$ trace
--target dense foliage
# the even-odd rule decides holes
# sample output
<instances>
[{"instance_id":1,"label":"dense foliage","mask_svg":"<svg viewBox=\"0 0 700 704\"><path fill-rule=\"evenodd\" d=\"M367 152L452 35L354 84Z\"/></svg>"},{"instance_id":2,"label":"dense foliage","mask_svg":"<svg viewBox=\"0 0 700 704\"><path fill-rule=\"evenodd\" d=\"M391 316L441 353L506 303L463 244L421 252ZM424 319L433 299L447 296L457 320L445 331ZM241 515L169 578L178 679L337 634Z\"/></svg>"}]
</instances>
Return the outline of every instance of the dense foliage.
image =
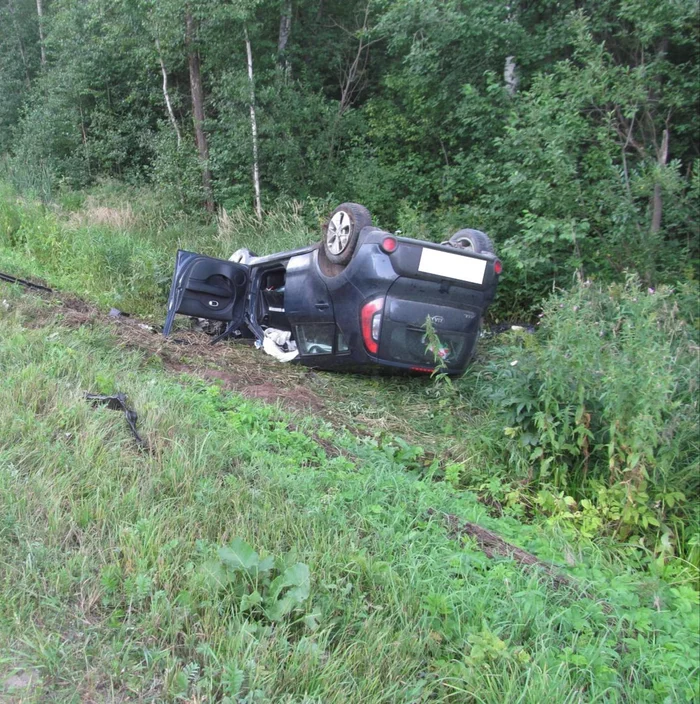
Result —
<instances>
[{"instance_id":1,"label":"dense foliage","mask_svg":"<svg viewBox=\"0 0 700 704\"><path fill-rule=\"evenodd\" d=\"M452 0L237 0L233 3L132 0L0 0L0 144L17 184L46 193L56 186L81 187L103 177L158 185L186 210L194 211L204 203L230 208L253 203L251 101L255 105L262 206L269 209L277 199L328 198L365 202L385 226L439 239L460 226L477 226L492 234L511 271L501 298L501 314L531 310L554 282L568 284L575 273L605 279L619 278L624 269L636 270L648 286L675 280L679 261L697 262L698 194L698 4L696 0L574 0L500 3ZM253 52L250 84L246 55L246 41Z\"/></svg>"},{"instance_id":2,"label":"dense foliage","mask_svg":"<svg viewBox=\"0 0 700 704\"><path fill-rule=\"evenodd\" d=\"M651 533L665 536L667 549L699 538L695 514L700 487L700 440L698 436L698 356L691 323L697 324L694 296L688 311L682 311L685 291L675 295L670 289L645 288L632 276L624 283L602 288L588 281L546 301L538 334L514 333L513 338L495 347L472 392L491 400L504 435L489 440L508 468L508 475L535 490L537 507L577 526L589 535L613 534L624 539Z\"/></svg>"}]
</instances>

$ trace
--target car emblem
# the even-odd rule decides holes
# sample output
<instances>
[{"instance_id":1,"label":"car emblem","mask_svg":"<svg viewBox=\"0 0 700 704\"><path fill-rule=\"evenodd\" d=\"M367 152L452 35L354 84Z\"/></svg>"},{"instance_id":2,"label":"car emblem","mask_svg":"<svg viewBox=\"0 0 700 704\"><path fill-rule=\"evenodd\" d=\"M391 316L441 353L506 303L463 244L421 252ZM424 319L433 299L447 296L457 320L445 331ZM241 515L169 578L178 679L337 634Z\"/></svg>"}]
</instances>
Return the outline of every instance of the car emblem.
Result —
<instances>
[{"instance_id":1,"label":"car emblem","mask_svg":"<svg viewBox=\"0 0 700 704\"><path fill-rule=\"evenodd\" d=\"M444 322L444 320L443 316L437 315L433 316L431 316L431 321L435 324L440 324Z\"/></svg>"}]
</instances>

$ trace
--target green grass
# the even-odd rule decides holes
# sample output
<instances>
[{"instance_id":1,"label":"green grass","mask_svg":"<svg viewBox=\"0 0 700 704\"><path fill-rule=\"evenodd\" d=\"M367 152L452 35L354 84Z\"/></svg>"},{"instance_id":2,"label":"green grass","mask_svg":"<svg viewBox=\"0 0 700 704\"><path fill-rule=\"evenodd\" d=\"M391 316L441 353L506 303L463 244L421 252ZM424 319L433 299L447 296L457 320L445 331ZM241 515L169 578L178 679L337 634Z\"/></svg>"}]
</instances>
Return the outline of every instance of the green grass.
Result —
<instances>
[{"instance_id":1,"label":"green grass","mask_svg":"<svg viewBox=\"0 0 700 704\"><path fill-rule=\"evenodd\" d=\"M262 224L246 211L220 212L212 224L182 213L170 212L168 204L160 202L157 195L108 184L90 195L66 193L56 202L48 205L18 197L7 185L0 183L0 270L10 270L19 275L40 277L61 290L91 299L103 308L116 307L138 315L162 318L177 248L187 249L226 259L238 248L246 247L261 255L302 246L319 238L322 206L314 204L282 204L267 214Z\"/></svg>"},{"instance_id":2,"label":"green grass","mask_svg":"<svg viewBox=\"0 0 700 704\"><path fill-rule=\"evenodd\" d=\"M368 702L642 702L698 700L698 570L669 551L641 542L622 544L572 528L568 508L553 515L541 510L504 460L503 417L475 393L475 379L489 367L476 365L463 381L306 374L302 368L271 366L280 385L303 385L324 401L324 418L300 415L242 399L194 376L173 376L158 348L136 351L95 315L78 328L61 307L4 285L0 290L0 702L15 701ZM262 226L244 211L221 215L215 225L176 212L156 195L106 184L90 194L64 193L50 206L24 200L5 187L0 190L0 270L41 279L107 309L114 306L161 322L175 250L180 247L224 257L243 245L263 255L315 240L324 204L288 205L268 214ZM251 573L239 573L225 589L212 584L206 568L236 537L277 560L275 575L300 562L310 570L310 591L282 620L272 620L268 603L249 605L256 585L265 600L273 589ZM575 586L559 590L546 575L503 558L487 559L472 540L453 537L429 509L453 514L492 529L507 540L561 566ZM121 414L85 403L83 391L128 393L152 452L135 448ZM3 692L10 677L34 681L18 693ZM499 358L484 340L479 352L492 362ZM238 363L252 369L243 349Z\"/></svg>"},{"instance_id":3,"label":"green grass","mask_svg":"<svg viewBox=\"0 0 700 704\"><path fill-rule=\"evenodd\" d=\"M454 491L449 484L422 479L396 449L336 428L316 418L288 417L281 409L249 402L193 378L169 376L155 358L117 346L110 331L98 324L72 329L46 314L48 303L3 286L0 329L0 682L20 671L36 677L21 701L476 702L690 701L697 696L697 591L630 565L592 541L571 538L543 524L525 525L511 517L491 519L473 494ZM237 536L262 554L307 565L311 576L310 597L282 622L269 621L262 612L245 613L239 592L212 588L201 569ZM544 559L556 561L578 586L556 589L548 576L505 559L487 559L471 541L450 538L442 521L427 514L430 507L480 523ZM128 393L152 452L134 446L121 414L85 403L83 391L118 391Z\"/></svg>"}]
</instances>

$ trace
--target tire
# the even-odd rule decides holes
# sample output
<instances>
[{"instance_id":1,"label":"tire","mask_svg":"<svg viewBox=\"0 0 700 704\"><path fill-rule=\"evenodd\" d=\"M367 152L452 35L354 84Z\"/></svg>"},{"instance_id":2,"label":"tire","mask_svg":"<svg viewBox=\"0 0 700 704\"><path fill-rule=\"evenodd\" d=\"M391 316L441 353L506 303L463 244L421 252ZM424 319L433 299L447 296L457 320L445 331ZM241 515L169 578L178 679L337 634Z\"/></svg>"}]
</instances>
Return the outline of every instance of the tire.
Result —
<instances>
[{"instance_id":1,"label":"tire","mask_svg":"<svg viewBox=\"0 0 700 704\"><path fill-rule=\"evenodd\" d=\"M352 258L356 247L359 234L364 227L373 225L371 215L365 206L355 203L343 203L334 210L329 219L323 228L323 238L322 243L323 251L328 261L334 264L346 266Z\"/></svg>"},{"instance_id":2,"label":"tire","mask_svg":"<svg viewBox=\"0 0 700 704\"><path fill-rule=\"evenodd\" d=\"M472 229L462 229L457 232L445 243L457 248L470 250L476 253L488 253L495 254L495 248L490 238L484 233L480 231Z\"/></svg>"}]
</instances>

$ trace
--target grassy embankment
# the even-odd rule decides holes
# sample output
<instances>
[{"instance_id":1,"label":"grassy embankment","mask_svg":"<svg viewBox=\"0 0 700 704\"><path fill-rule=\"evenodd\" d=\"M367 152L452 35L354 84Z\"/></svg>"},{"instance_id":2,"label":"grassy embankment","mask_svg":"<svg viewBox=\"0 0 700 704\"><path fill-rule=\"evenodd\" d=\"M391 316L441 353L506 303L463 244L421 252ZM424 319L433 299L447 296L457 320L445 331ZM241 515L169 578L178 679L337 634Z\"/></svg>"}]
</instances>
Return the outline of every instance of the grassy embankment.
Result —
<instances>
[{"instance_id":1,"label":"grassy embankment","mask_svg":"<svg viewBox=\"0 0 700 704\"><path fill-rule=\"evenodd\" d=\"M458 491L421 471L414 446L357 436L339 424L250 402L192 376L173 376L156 353L124 349L109 326L98 319L76 329L68 325L61 306L3 286L0 331L0 692L29 701L227 700L253 702L368 702L473 701L478 702L689 701L697 696L697 592L682 571L651 570L626 556L635 550L592 540L545 521L507 513L495 519L473 493ZM61 258L37 253L42 217L56 218L21 203L9 217L36 218L36 246L0 249L1 268L36 276L109 306L113 295L128 290L120 308L155 315L161 303L136 295L153 272L110 264L109 254L128 246L170 275L150 237L104 225L74 224L71 236L53 243ZM550 576L507 559L487 559L472 540L453 536L431 508L477 522L544 559L557 563L573 584L557 588ZM378 403L375 413L389 413L400 392L421 402L422 428L425 434L449 417L439 395L427 397L425 384L353 379L345 399L336 397L343 410ZM83 391L109 392L123 390L141 414L140 427L151 451L135 448L121 414L86 404ZM237 539L278 562L263 566ZM179 235L182 243L197 249L197 235Z\"/></svg>"},{"instance_id":2,"label":"grassy embankment","mask_svg":"<svg viewBox=\"0 0 700 704\"><path fill-rule=\"evenodd\" d=\"M103 306L113 306L138 315L163 318L163 302L170 284L175 253L179 247L227 259L234 250L244 245L260 255L304 245L310 241L309 225L320 222L320 213L308 206L303 210L294 204L268 215L263 226L258 225L254 215L241 211L221 214L218 226L208 225L191 216L170 214L169 205L142 191L105 187L95 196L70 193L48 206L29 200L17 202L10 189L0 183L0 230L5 235L0 241L7 245L0 249L0 266L22 274L40 276L57 288L91 299Z\"/></svg>"}]
</instances>

